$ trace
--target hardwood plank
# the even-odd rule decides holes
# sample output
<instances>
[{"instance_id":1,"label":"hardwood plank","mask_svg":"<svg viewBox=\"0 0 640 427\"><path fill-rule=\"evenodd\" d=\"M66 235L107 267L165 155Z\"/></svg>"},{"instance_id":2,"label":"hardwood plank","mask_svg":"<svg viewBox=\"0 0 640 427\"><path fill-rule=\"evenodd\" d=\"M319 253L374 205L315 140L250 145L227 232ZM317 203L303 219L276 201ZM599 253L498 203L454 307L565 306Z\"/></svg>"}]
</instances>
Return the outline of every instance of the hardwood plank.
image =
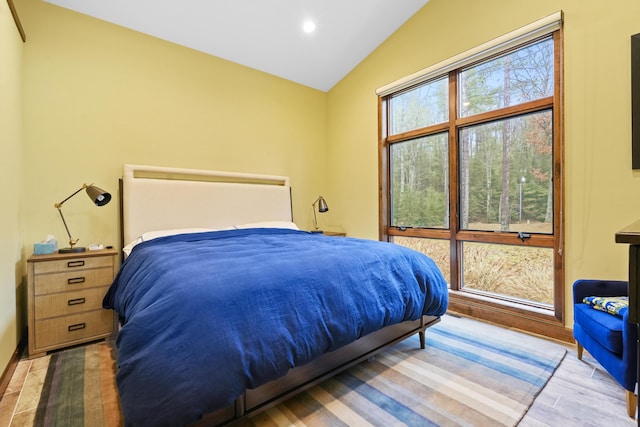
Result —
<instances>
[{"instance_id":1,"label":"hardwood plank","mask_svg":"<svg viewBox=\"0 0 640 427\"><path fill-rule=\"evenodd\" d=\"M601 426L604 419L609 426L633 426L637 423L627 415L624 389L585 351L582 359L578 361L575 346L568 346L568 353L546 386L537 398L519 425L525 427L558 426L568 427L575 426Z\"/></svg>"}]
</instances>

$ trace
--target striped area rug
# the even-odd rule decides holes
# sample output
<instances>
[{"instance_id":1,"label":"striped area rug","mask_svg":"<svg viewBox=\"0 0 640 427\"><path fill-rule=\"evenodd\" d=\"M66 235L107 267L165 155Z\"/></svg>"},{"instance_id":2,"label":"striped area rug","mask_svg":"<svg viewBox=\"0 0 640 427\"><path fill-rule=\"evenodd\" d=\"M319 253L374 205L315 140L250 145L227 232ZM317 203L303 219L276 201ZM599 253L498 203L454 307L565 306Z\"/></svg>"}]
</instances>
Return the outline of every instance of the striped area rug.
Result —
<instances>
[{"instance_id":1,"label":"striped area rug","mask_svg":"<svg viewBox=\"0 0 640 427\"><path fill-rule=\"evenodd\" d=\"M119 402L115 382L115 354L112 341L78 347L51 354L39 398L33 421L33 426L56 426L75 427L94 426L98 427L122 425Z\"/></svg>"},{"instance_id":2,"label":"striped area rug","mask_svg":"<svg viewBox=\"0 0 640 427\"><path fill-rule=\"evenodd\" d=\"M251 424L258 427L275 426L452 426L514 426L519 422L565 356L567 349L551 342L472 320L448 315L443 317L443 321L427 330L427 349L420 350L418 337L412 337L377 355L374 360L365 362L253 418Z\"/></svg>"},{"instance_id":3,"label":"striped area rug","mask_svg":"<svg viewBox=\"0 0 640 427\"><path fill-rule=\"evenodd\" d=\"M515 426L524 415L566 354L565 348L551 342L472 320L446 315L441 322L427 331L427 348L421 351L417 337L413 337L382 352L372 360L364 362L333 378L250 419L247 424L259 427L284 426L496 426ZM40 391L33 426L123 426L114 381L115 357L111 342L71 349L51 355Z\"/></svg>"}]
</instances>

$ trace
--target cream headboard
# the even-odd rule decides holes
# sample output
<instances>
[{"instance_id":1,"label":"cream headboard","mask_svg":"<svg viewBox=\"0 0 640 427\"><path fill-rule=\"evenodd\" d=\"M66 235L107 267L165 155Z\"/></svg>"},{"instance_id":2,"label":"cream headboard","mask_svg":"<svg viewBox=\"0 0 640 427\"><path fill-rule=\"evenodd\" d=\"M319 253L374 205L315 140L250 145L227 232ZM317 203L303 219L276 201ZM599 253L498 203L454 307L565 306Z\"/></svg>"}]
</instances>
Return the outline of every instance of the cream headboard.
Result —
<instances>
[{"instance_id":1,"label":"cream headboard","mask_svg":"<svg viewBox=\"0 0 640 427\"><path fill-rule=\"evenodd\" d=\"M249 223L267 221L292 221L292 211L290 186L288 177L263 175L136 165L125 165L122 182L122 216L123 246L145 233L150 231L185 228L221 228Z\"/></svg>"}]
</instances>

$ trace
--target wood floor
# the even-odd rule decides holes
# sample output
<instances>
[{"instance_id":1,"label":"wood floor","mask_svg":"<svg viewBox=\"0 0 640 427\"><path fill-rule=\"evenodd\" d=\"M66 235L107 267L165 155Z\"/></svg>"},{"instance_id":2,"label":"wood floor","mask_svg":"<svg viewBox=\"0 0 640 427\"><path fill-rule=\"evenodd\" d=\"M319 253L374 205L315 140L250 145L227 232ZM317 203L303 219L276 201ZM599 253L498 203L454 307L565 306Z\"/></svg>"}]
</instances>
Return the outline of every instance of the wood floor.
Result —
<instances>
[{"instance_id":1,"label":"wood floor","mask_svg":"<svg viewBox=\"0 0 640 427\"><path fill-rule=\"evenodd\" d=\"M625 391L585 350L582 360L578 360L575 347L569 347L567 354L561 364L520 423L520 427L560 426L564 427L581 426L609 426L614 427L636 426L636 421L628 417L626 408Z\"/></svg>"},{"instance_id":2,"label":"wood floor","mask_svg":"<svg viewBox=\"0 0 640 427\"><path fill-rule=\"evenodd\" d=\"M586 351L581 361L577 359L575 347L568 347L568 352L561 364L519 425L525 427L560 426L564 427L579 426L610 426L614 427L637 426L636 422L627 416L624 391L597 363ZM38 369L38 358L33 361L23 360L14 375L6 393L0 401L0 427L27 427L23 421L24 417L14 415L17 402L28 397L29 392L24 383L28 369Z\"/></svg>"}]
</instances>

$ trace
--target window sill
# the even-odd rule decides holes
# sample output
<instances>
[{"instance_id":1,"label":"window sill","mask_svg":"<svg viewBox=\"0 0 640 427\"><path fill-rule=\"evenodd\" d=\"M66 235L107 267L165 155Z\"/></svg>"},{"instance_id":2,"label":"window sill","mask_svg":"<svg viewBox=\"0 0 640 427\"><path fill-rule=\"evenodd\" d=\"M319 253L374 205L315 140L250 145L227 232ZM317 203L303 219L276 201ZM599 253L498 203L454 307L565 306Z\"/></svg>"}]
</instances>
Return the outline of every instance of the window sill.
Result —
<instances>
[{"instance_id":1,"label":"window sill","mask_svg":"<svg viewBox=\"0 0 640 427\"><path fill-rule=\"evenodd\" d=\"M509 301L503 301L463 291L457 291L449 290L449 310L460 314L488 321L502 326L516 329L569 343L574 343L572 330L565 327L564 323L555 317L553 310L530 306L525 304L519 304Z\"/></svg>"}]
</instances>

